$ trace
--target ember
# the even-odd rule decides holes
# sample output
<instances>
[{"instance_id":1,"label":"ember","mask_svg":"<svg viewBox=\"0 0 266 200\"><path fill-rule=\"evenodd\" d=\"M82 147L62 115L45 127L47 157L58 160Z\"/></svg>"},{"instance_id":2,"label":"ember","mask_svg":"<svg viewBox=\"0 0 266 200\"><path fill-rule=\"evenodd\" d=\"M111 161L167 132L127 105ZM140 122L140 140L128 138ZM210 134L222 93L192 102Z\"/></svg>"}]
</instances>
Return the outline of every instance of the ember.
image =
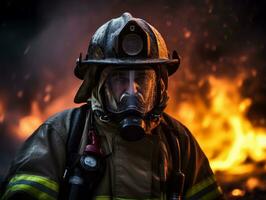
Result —
<instances>
[{"instance_id":1,"label":"ember","mask_svg":"<svg viewBox=\"0 0 266 200\"><path fill-rule=\"evenodd\" d=\"M245 193L246 192L240 189L235 189L231 192L232 194L232 196L239 197L245 196L244 195Z\"/></svg>"},{"instance_id":2,"label":"ember","mask_svg":"<svg viewBox=\"0 0 266 200\"><path fill-rule=\"evenodd\" d=\"M4 106L0 101L0 123L3 123L5 118L5 113Z\"/></svg>"}]
</instances>

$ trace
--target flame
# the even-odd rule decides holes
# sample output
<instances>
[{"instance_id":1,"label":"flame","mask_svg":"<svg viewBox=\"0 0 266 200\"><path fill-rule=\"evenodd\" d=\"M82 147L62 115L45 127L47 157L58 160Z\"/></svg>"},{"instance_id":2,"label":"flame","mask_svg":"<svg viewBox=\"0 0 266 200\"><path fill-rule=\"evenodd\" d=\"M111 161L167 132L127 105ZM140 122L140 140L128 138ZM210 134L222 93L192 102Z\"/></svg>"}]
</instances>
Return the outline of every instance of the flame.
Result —
<instances>
[{"instance_id":1,"label":"flame","mask_svg":"<svg viewBox=\"0 0 266 200\"><path fill-rule=\"evenodd\" d=\"M240 189L235 189L231 192L232 196L238 197L241 197L245 195L245 191Z\"/></svg>"},{"instance_id":2,"label":"flame","mask_svg":"<svg viewBox=\"0 0 266 200\"><path fill-rule=\"evenodd\" d=\"M259 188L263 185L264 185L259 179L254 177L250 177L246 182L246 186L247 190L251 191L257 188Z\"/></svg>"},{"instance_id":3,"label":"flame","mask_svg":"<svg viewBox=\"0 0 266 200\"><path fill-rule=\"evenodd\" d=\"M179 102L177 108L175 103L170 104L167 110L168 113L174 116L188 126L192 131L210 160L211 167L215 171L224 171L235 174L241 174L253 171L255 165L246 161L250 159L256 162L262 161L265 157L266 153L266 130L263 128L254 127L245 115L248 109L252 104L252 100L248 98L242 98L240 94L240 89L244 79L243 75L235 78L236 79L218 78L214 76L209 76L207 80L210 86L207 96L209 103L204 102L200 95L194 94L188 101ZM66 106L73 107L72 99L77 88L73 88L70 92L54 100L47 100L47 97L43 99L44 102L49 101L48 106L41 112L38 102L32 102L32 107L30 115L22 117L16 130L17 135L23 140L30 135L46 118L55 113L66 108ZM44 93L49 96L52 86L47 86ZM172 92L171 97L175 96ZM203 84L202 82L199 86Z\"/></svg>"},{"instance_id":4,"label":"flame","mask_svg":"<svg viewBox=\"0 0 266 200\"><path fill-rule=\"evenodd\" d=\"M3 123L5 118L5 110L4 106L0 101L0 123Z\"/></svg>"},{"instance_id":5,"label":"flame","mask_svg":"<svg viewBox=\"0 0 266 200\"><path fill-rule=\"evenodd\" d=\"M242 75L233 80L226 78L218 78L214 76L209 76L208 80L210 87L207 98L209 99L209 103L204 102L199 95L192 96L189 101L179 103L178 108L174 108L174 110L172 105L167 111L178 119L179 119L191 129L210 161L211 166L214 171L226 171L227 173L238 174L243 174L254 170L255 165L247 162L247 158L257 162L265 160L266 150L266 129L262 128L254 127L245 115L252 102L252 100L248 98L242 98L240 94L240 88L244 79Z\"/></svg>"},{"instance_id":6,"label":"flame","mask_svg":"<svg viewBox=\"0 0 266 200\"><path fill-rule=\"evenodd\" d=\"M69 92L57 98L50 102L48 106L43 109L40 108L40 102L34 101L32 102L31 107L31 111L29 115L21 117L19 120L18 125L13 128L15 132L19 139L23 140L30 136L46 119L57 112L61 111L67 108L74 107L74 103L72 103L74 94L75 94L76 90L76 88L66 90L69 91ZM51 100L50 97L50 93L52 90L52 86L48 84L45 88L45 94L43 100L43 102L47 102ZM49 99L46 97L49 96Z\"/></svg>"},{"instance_id":7,"label":"flame","mask_svg":"<svg viewBox=\"0 0 266 200\"><path fill-rule=\"evenodd\" d=\"M23 117L19 120L19 124L17 128L16 129L17 136L21 139L23 139L29 136L29 133L32 133L35 129L39 128L38 127L41 123L43 119L40 109L37 102L35 101L33 101L31 107L31 114L27 116Z\"/></svg>"}]
</instances>

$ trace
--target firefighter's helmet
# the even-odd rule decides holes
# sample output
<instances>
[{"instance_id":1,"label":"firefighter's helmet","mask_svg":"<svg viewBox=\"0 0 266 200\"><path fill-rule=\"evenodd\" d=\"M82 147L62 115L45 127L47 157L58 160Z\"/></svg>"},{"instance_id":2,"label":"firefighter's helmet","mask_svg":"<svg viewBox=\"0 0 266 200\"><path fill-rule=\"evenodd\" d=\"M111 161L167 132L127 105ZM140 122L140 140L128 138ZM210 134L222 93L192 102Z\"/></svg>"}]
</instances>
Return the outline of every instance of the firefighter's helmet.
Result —
<instances>
[{"instance_id":1,"label":"firefighter's helmet","mask_svg":"<svg viewBox=\"0 0 266 200\"><path fill-rule=\"evenodd\" d=\"M171 58L169 58L169 54L164 40L159 32L151 25L142 19L132 17L132 15L128 13L124 13L122 16L111 20L107 22L98 29L92 37L90 41L86 57L83 60L81 54L77 62L74 72L76 76L84 81L75 98L76 103L86 102L89 97L90 97L92 89L94 88L98 81L100 73L106 66L124 66L137 67L149 65L160 70L160 74L167 88L167 80L168 76L173 74L179 68L180 60L178 54L174 51Z\"/></svg>"}]
</instances>

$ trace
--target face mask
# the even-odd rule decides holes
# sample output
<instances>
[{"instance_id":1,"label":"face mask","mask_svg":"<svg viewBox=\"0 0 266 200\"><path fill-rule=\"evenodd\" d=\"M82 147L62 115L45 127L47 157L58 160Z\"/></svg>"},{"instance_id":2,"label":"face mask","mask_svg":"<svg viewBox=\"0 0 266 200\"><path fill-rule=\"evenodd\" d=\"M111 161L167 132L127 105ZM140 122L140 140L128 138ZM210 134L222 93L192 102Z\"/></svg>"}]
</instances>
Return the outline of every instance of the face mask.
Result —
<instances>
[{"instance_id":1,"label":"face mask","mask_svg":"<svg viewBox=\"0 0 266 200\"><path fill-rule=\"evenodd\" d=\"M107 78L104 85L105 93L105 101L106 109L116 117L120 118L121 134L122 137L128 140L136 140L142 138L145 134L145 124L144 119L147 113L153 109L156 97L156 75L155 71L151 68L137 69L126 69L121 68L112 70Z\"/></svg>"}]
</instances>

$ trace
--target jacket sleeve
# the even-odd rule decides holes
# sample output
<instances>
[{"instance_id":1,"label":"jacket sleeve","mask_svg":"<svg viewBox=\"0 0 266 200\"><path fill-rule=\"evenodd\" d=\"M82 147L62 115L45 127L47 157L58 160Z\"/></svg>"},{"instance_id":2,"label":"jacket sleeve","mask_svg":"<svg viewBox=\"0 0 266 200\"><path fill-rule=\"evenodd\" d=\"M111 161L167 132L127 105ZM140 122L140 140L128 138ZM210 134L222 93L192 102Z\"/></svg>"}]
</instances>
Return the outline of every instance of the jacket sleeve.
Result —
<instances>
[{"instance_id":1,"label":"jacket sleeve","mask_svg":"<svg viewBox=\"0 0 266 200\"><path fill-rule=\"evenodd\" d=\"M50 200L57 199L59 187L59 183L64 170L66 149L66 140L50 123L44 123L25 141L13 162L9 171L6 181L7 182L4 193L1 199L34 199L43 200L45 199Z\"/></svg>"},{"instance_id":2,"label":"jacket sleeve","mask_svg":"<svg viewBox=\"0 0 266 200\"><path fill-rule=\"evenodd\" d=\"M182 163L182 167L185 174L185 184L184 195L186 200L196 200L200 199L205 200L209 200L224 199L221 189L218 184L212 171L210 167L209 162L196 140L187 128L182 125L182 130L183 128L185 134L182 134L180 139L184 142L181 143L181 150L182 154L187 156L183 156Z\"/></svg>"}]
</instances>

